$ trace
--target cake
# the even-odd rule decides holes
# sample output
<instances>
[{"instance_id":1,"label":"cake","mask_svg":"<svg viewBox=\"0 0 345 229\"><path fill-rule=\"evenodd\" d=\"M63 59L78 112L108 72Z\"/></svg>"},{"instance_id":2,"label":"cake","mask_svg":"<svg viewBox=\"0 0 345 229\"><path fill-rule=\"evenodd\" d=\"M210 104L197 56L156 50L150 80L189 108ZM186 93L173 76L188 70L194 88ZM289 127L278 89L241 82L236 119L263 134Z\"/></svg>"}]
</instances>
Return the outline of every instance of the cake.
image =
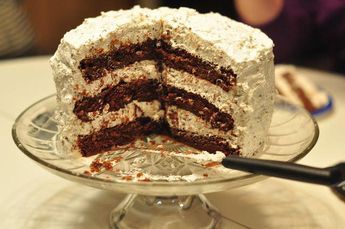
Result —
<instances>
[{"instance_id":1,"label":"cake","mask_svg":"<svg viewBox=\"0 0 345 229\"><path fill-rule=\"evenodd\" d=\"M295 66L291 65L277 65L275 68L275 83L278 93L284 97L290 102L296 105L303 107L311 113L316 114L323 108L327 107L330 103L327 93L318 87L312 82L302 73L297 70Z\"/></svg>"},{"instance_id":2,"label":"cake","mask_svg":"<svg viewBox=\"0 0 345 229\"><path fill-rule=\"evenodd\" d=\"M250 156L263 147L272 116L275 90L274 88L273 43L265 34L258 30L215 13L201 14L192 9L186 8L173 9L164 7L153 10L139 7L135 7L129 10L103 12L99 17L85 19L81 25L65 34L57 50L50 61L57 91L59 130L57 140L60 151L69 156L82 156L86 157L124 147L141 137L151 134L164 134L195 148L213 153L219 151L228 154Z\"/></svg>"}]
</instances>

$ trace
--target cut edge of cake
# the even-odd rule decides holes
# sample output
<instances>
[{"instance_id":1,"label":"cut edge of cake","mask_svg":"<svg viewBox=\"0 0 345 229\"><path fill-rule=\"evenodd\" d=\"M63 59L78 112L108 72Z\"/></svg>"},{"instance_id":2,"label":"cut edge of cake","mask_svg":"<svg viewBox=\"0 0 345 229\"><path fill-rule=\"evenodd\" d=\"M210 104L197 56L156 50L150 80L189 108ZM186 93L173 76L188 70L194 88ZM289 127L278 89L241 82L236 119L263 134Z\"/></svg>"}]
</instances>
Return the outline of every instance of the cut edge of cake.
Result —
<instances>
[{"instance_id":1,"label":"cut edge of cake","mask_svg":"<svg viewBox=\"0 0 345 229\"><path fill-rule=\"evenodd\" d=\"M134 79L159 79L169 86L169 75L176 74L183 78L192 76L191 80L194 86L199 82L201 87L205 87L204 93L189 86L186 82L174 85L191 92L199 92L199 96L213 104L221 111L232 115L234 122L234 130L223 131L222 135L229 146L240 149L240 155L250 156L263 146L273 110L274 92L273 56L272 51L273 43L269 38L258 30L214 13L204 14L199 14L194 10L185 8L179 9L160 8L156 10L152 10L136 7L130 10L114 11L103 13L98 17L85 20L83 24L65 35L55 55L50 59L57 88L57 96L59 107L60 133L61 151L66 152L72 152L72 155L79 155L76 139L81 134L91 133L95 131L95 126L106 128L110 128L116 125L107 119L102 121L96 119L91 124L86 124L76 118L74 111L76 102L85 97L91 97L111 86L115 86L120 82L130 82ZM219 73L229 68L236 77L236 82L228 88L220 87L215 80L212 84L204 78L196 77L180 68L169 71L169 67L150 56L155 54L147 53L147 59L136 61L118 69L105 70L101 78L87 82L83 77L80 65L85 58L96 57L112 50L118 50L123 45L139 44L152 39L157 50L161 48L161 40L169 45L175 50L183 50L200 59L203 66L213 66ZM118 111L108 113L109 107L105 106L99 111L91 112L91 116L102 119L102 115L110 117ZM168 108L160 107L153 109L158 114L144 115L154 120L161 119L163 110ZM210 25L197 23L198 20L213 21ZM141 116L132 114L127 122ZM199 131L192 134L203 136L205 131ZM225 31L219 32L219 27L222 23ZM135 53L139 58L142 53ZM227 104L227 99L234 102ZM237 31L240 35L236 34L232 31ZM96 31L91 29L97 27Z\"/></svg>"}]
</instances>

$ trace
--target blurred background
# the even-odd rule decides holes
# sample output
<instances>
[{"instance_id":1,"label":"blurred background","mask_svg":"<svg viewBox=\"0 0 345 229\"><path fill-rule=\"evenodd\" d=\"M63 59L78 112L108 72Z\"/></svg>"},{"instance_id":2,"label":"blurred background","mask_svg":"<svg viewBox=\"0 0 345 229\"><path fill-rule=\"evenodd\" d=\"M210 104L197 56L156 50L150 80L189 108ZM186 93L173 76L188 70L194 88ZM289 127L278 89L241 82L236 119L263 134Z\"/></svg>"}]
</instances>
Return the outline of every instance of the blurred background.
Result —
<instances>
[{"instance_id":1,"label":"blurred background","mask_svg":"<svg viewBox=\"0 0 345 229\"><path fill-rule=\"evenodd\" d=\"M275 44L275 63L283 63L296 64L320 69L345 73L345 0L291 0L287 1L281 0L259 0L255 1L227 0L208 1L186 0L74 0L0 0L0 59L5 59L36 55L50 55L54 53L60 40L66 32L82 23L84 18L97 16L103 11L131 8L135 5L152 8L163 6L177 7L184 6L193 8L201 12L213 11L259 28L271 37Z\"/></svg>"},{"instance_id":2,"label":"blurred background","mask_svg":"<svg viewBox=\"0 0 345 229\"><path fill-rule=\"evenodd\" d=\"M22 45L32 45L29 51L26 46L21 54L20 50L15 50L7 54L8 57L15 56L17 51L17 55L28 55L51 54L55 51L60 40L65 33L70 30L81 24L84 18L97 16L102 11L125 9L131 8L135 5L140 5L143 7L155 8L163 5L167 5L173 7L186 6L198 9L203 12L214 11L220 12L226 15L232 12L232 8L228 1L219 1L211 4L210 1L188 1L170 1L148 0L56 0L24 0L20 1L16 0L0 0L0 17L8 22L4 23L0 21L0 27L7 26L8 30L1 30L2 35L0 36L4 41L3 36L13 36L18 35L13 40L19 40L19 36L23 36L22 40L27 39L27 44L24 40ZM4 52L2 57L6 57ZM7 40L11 40L9 37Z\"/></svg>"}]
</instances>

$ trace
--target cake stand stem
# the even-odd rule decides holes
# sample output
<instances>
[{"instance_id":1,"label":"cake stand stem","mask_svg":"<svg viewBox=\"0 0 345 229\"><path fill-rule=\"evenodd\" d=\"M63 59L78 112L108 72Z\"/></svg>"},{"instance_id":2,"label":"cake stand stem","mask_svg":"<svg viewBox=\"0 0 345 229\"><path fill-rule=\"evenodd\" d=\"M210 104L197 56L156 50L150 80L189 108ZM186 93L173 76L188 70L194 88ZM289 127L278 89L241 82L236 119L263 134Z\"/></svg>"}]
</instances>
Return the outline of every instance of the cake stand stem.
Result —
<instances>
[{"instance_id":1,"label":"cake stand stem","mask_svg":"<svg viewBox=\"0 0 345 229\"><path fill-rule=\"evenodd\" d=\"M111 213L110 218L110 228L115 229L140 228L162 228L166 229L175 228L211 228L220 228L222 215L212 206L204 195L186 196L144 196L133 194L129 194L124 199Z\"/></svg>"},{"instance_id":2,"label":"cake stand stem","mask_svg":"<svg viewBox=\"0 0 345 229\"><path fill-rule=\"evenodd\" d=\"M129 208L130 209L134 202L137 196L136 194L128 194L115 209L111 212L110 217L110 222L109 220L110 226L110 228L112 229L119 228L116 226L117 222L121 222L126 215L126 214Z\"/></svg>"}]
</instances>

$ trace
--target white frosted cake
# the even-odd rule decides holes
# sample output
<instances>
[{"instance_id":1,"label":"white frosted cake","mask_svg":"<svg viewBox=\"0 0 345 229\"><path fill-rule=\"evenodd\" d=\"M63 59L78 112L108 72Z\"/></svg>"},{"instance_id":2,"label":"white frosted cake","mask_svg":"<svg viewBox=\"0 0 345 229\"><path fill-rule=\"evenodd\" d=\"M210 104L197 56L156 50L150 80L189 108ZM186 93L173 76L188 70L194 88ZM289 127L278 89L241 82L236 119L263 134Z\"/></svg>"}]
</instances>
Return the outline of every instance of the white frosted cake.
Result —
<instances>
[{"instance_id":1,"label":"white frosted cake","mask_svg":"<svg viewBox=\"0 0 345 229\"><path fill-rule=\"evenodd\" d=\"M136 7L132 9L106 12L95 18L86 19L81 25L65 34L55 54L50 60L56 85L59 115L58 116L60 130L58 140L60 149L67 154L89 156L127 146L139 137L154 133L168 135L195 148L213 153L219 151L229 154L252 155L262 147L266 138L273 110L274 92L273 42L264 34L258 30L215 13L201 14L192 9L184 8L177 9L161 8L153 10Z\"/></svg>"}]
</instances>

